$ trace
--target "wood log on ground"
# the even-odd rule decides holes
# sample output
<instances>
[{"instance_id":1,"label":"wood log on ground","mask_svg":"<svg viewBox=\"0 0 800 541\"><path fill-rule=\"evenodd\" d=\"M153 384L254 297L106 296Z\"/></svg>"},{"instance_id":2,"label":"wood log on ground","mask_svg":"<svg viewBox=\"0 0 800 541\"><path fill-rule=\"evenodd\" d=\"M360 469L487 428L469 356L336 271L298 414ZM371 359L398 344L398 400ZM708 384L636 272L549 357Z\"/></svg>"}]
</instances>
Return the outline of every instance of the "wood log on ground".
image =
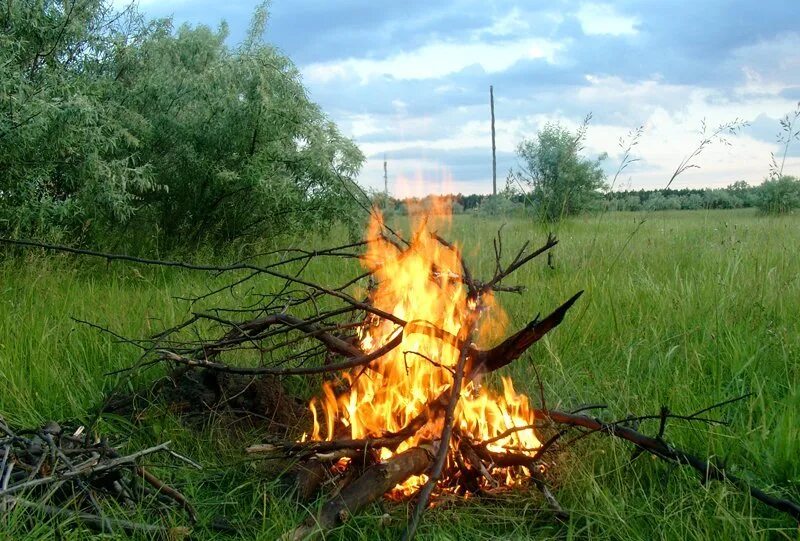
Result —
<instances>
[{"instance_id":1,"label":"wood log on ground","mask_svg":"<svg viewBox=\"0 0 800 541\"><path fill-rule=\"evenodd\" d=\"M319 461L310 461L297 464L297 474L295 480L297 494L297 498L303 502L311 501L316 495L327 476L329 465L328 463Z\"/></svg>"},{"instance_id":2,"label":"wood log on ground","mask_svg":"<svg viewBox=\"0 0 800 541\"><path fill-rule=\"evenodd\" d=\"M377 500L394 487L412 476L424 473L432 464L435 455L432 447L424 445L409 449L385 461L367 468L362 475L347 486L337 495L323 506L318 515L309 517L301 526L283 536L284 541L298 541L312 538L317 534L332 528L344 522L364 507Z\"/></svg>"}]
</instances>

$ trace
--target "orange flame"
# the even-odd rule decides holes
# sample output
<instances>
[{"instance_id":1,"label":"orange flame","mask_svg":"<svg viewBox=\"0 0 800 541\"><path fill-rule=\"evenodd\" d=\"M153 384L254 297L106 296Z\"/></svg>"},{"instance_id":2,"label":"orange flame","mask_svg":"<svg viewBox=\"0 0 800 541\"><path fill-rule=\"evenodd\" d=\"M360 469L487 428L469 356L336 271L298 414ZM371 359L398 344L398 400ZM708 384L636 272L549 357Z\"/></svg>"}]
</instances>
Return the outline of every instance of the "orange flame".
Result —
<instances>
[{"instance_id":1,"label":"orange flame","mask_svg":"<svg viewBox=\"0 0 800 541\"><path fill-rule=\"evenodd\" d=\"M345 385L323 384L323 398L311 400L310 407L314 421L312 440L331 440L335 437L370 438L401 430L453 384L454 371L459 357L459 347L443 339L434 329L440 329L458 338L460 343L468 339L467 316L476 303L467 298L467 290L461 279L461 256L457 247L449 248L432 236L431 222L450 219L448 209L437 208L416 223L414 235L408 248L402 251L389 241L381 239L381 217L372 218L367 238L380 239L370 243L364 261L379 283L370 296L374 306L409 322L399 346L372 363L368 369L360 367L342 375ZM512 428L532 425L535 419L526 396L517 394L510 379L503 378L504 395L499 396L473 382L465 382L455 413L456 425L461 434L478 443L496 437ZM368 317L359 331L360 345L365 352L373 351L390 341L400 331L394 323L375 317ZM502 333L506 318L489 292L482 297L483 311L492 315L478 319L478 343L495 339ZM527 427L486 445L493 453L508 450L531 454L541 445L533 429ZM380 458L384 460L426 440L437 440L442 427L442 418L430 421L394 451L382 448ZM394 490L399 495L410 494L427 480L425 475L411 478ZM506 471L506 481L513 484L513 475ZM451 441L451 453L456 451L457 443ZM337 393L335 389L342 387L348 390ZM320 422L320 409L325 427Z\"/></svg>"}]
</instances>

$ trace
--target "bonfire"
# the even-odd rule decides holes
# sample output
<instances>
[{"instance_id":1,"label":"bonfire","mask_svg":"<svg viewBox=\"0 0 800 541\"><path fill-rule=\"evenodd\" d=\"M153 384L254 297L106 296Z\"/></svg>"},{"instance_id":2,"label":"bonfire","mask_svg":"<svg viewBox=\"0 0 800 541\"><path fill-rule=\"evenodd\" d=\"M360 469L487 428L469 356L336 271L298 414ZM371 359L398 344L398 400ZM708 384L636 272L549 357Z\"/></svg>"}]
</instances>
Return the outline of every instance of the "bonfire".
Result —
<instances>
[{"instance_id":1,"label":"bonfire","mask_svg":"<svg viewBox=\"0 0 800 541\"><path fill-rule=\"evenodd\" d=\"M447 479L457 481L458 463L468 463L459 447L476 446L491 452L515 451L531 456L542 447L534 431L535 417L526 396L516 393L510 378L503 378L504 393L500 395L481 385L477 377L464 382L464 374L472 369L467 364L478 345L490 343L500 337L506 317L495 301L493 291L469 290L461 274L461 258L459 248L441 243L430 230L438 214L419 223L408 247L404 249L377 236L381 227L380 219L374 217L370 236L380 239L369 245L363 262L378 282L369 295L372 306L406 320L404 327L370 314L358 330L359 346L364 352L372 353L399 339L399 344L370 364L349 370L323 385L322 397L311 401L314 424L311 440L368 439L409 431L409 436L400 442L378 448L378 460L385 461L412 448L435 443L442 435L445 411L432 411L433 405L445 403L444 398L460 385L459 398L452 413L452 434L448 447L446 469L454 474ZM408 496L425 485L430 476L424 474L413 476L394 487L392 494ZM504 468L496 473L508 484L530 473ZM482 481L496 484L494 477L487 473ZM419 425L413 434L407 427Z\"/></svg>"}]
</instances>

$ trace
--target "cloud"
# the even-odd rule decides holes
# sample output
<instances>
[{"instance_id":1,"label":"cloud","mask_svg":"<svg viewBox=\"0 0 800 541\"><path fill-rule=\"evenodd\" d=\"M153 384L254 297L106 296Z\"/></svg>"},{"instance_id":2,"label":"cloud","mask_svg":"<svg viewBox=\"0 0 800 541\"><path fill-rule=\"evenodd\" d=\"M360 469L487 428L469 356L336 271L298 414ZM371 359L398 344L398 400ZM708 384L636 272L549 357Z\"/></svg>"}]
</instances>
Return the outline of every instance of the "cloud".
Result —
<instances>
[{"instance_id":1,"label":"cloud","mask_svg":"<svg viewBox=\"0 0 800 541\"><path fill-rule=\"evenodd\" d=\"M518 7L514 7L507 13L501 16L494 17L491 25L481 29L474 34L478 37L487 35L492 36L504 36L517 35L529 31L530 27L530 23L523 15L521 11Z\"/></svg>"},{"instance_id":2,"label":"cloud","mask_svg":"<svg viewBox=\"0 0 800 541\"><path fill-rule=\"evenodd\" d=\"M615 7L609 4L583 3L576 15L583 31L587 35L609 35L613 36L634 35L638 33L637 27L639 24L639 19L634 16L628 16L618 13Z\"/></svg>"},{"instance_id":3,"label":"cloud","mask_svg":"<svg viewBox=\"0 0 800 541\"><path fill-rule=\"evenodd\" d=\"M504 71L520 60L529 59L543 59L550 63L555 62L555 55L563 46L548 39L534 37L487 44L476 42L433 42L407 52L401 52L382 59L350 58L338 61L311 64L302 68L305 80L312 84L326 84L336 79L356 79L362 84L366 84L375 79L404 80L427 79L441 79L474 65L480 66L486 73L495 73Z\"/></svg>"},{"instance_id":4,"label":"cloud","mask_svg":"<svg viewBox=\"0 0 800 541\"><path fill-rule=\"evenodd\" d=\"M662 188L681 159L697 145L701 120L712 126L739 117L753 124L727 145L714 144L698 157L698 166L679 178L678 186L726 185L741 178L756 183L767 175L770 153L779 151L774 139L780 117L793 110L800 97L800 37L793 14L798 0L706 0L694 3L676 0L643 3L635 0L573 2L556 0L542 4L512 0L377 1L373 0L274 0L266 38L294 59L312 96L346 135L353 137L369 157L359 181L380 190L383 184L383 153L388 154L391 188L399 178L422 178L414 190L484 192L491 190L491 168L488 87L494 84L497 121L498 173L501 179L516 162L513 151L520 139L533 137L546 121L558 121L574 129L589 111L594 117L586 139L586 155L610 154L605 167L612 173L620 157L619 139L641 124L646 130L635 150L639 160L620 181L620 186ZM143 4L148 14L175 14L176 23L187 21L215 26L223 16L229 19L232 44L243 36L256 0L233 4L176 1ZM791 148L786 171L800 173L800 162Z\"/></svg>"}]
</instances>

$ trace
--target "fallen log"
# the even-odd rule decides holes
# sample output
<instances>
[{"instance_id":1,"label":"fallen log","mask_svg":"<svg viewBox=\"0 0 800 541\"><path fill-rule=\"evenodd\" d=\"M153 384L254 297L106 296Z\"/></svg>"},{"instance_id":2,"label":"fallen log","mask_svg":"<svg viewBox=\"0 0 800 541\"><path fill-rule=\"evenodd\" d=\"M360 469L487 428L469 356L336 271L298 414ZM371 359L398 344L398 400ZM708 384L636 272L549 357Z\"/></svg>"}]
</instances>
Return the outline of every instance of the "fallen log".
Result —
<instances>
[{"instance_id":1,"label":"fallen log","mask_svg":"<svg viewBox=\"0 0 800 541\"><path fill-rule=\"evenodd\" d=\"M362 475L344 488L338 494L325 504L317 515L309 516L302 525L282 537L284 541L297 541L309 539L344 522L367 505L377 500L394 487L412 476L424 473L434 461L434 449L430 446L424 445L409 449L385 461L367 468Z\"/></svg>"}]
</instances>

